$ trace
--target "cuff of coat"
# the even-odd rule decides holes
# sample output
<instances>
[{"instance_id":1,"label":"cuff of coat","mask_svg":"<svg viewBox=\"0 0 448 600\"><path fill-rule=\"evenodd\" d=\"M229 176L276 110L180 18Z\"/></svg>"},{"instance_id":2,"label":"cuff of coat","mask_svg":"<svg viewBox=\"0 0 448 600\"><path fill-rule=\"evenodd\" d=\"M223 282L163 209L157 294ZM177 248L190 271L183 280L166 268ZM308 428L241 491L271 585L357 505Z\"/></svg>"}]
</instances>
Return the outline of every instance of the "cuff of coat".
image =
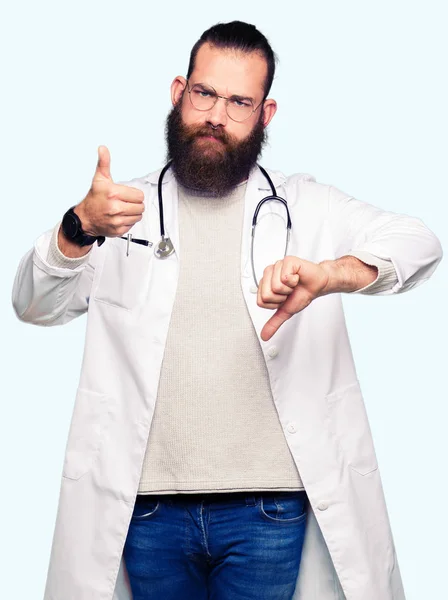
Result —
<instances>
[{"instance_id":1,"label":"cuff of coat","mask_svg":"<svg viewBox=\"0 0 448 600\"><path fill-rule=\"evenodd\" d=\"M47 258L47 262L52 266L63 268L74 269L88 262L90 253L93 248L90 248L89 252L81 257L73 258L65 256L58 247L57 239L58 241L58 234L61 222L60 220L53 230L48 249Z\"/></svg>"},{"instance_id":2,"label":"cuff of coat","mask_svg":"<svg viewBox=\"0 0 448 600\"><path fill-rule=\"evenodd\" d=\"M347 254L357 258L368 265L375 266L378 268L378 274L376 280L362 288L349 293L377 294L383 292L390 291L398 282L397 274L394 266L391 260L386 259L382 259L366 251L351 251Z\"/></svg>"}]
</instances>

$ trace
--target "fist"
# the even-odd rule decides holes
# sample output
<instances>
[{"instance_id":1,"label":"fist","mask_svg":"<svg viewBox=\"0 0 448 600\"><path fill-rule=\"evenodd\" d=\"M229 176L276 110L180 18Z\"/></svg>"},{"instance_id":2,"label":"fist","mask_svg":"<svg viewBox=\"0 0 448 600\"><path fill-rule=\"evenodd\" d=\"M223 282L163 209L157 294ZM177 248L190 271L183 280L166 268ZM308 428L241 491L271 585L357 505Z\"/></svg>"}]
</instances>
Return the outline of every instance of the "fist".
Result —
<instances>
[{"instance_id":1,"label":"fist","mask_svg":"<svg viewBox=\"0 0 448 600\"><path fill-rule=\"evenodd\" d=\"M327 288L329 281L329 273L323 266L294 256L286 256L284 259L266 267L258 288L257 302L258 306L269 309L277 309L273 316L267 321L261 332L262 341L268 341L280 327L286 321L305 308L316 298L327 293Z\"/></svg>"},{"instance_id":2,"label":"fist","mask_svg":"<svg viewBox=\"0 0 448 600\"><path fill-rule=\"evenodd\" d=\"M124 235L137 222L141 220L144 210L144 195L142 191L136 188L114 183L110 172L110 154L107 146L98 146L98 162L89 192L82 202L74 208L81 221L83 229L87 234L95 236L115 237Z\"/></svg>"}]
</instances>

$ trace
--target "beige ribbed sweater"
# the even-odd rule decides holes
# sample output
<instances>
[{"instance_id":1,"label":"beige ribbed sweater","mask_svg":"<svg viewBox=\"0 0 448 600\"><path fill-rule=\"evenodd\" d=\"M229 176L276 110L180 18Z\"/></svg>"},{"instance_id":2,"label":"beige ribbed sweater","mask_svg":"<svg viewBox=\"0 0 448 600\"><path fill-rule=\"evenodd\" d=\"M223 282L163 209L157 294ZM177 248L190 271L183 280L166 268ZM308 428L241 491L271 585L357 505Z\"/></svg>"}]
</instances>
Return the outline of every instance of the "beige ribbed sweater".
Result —
<instances>
[{"instance_id":1,"label":"beige ribbed sweater","mask_svg":"<svg viewBox=\"0 0 448 600\"><path fill-rule=\"evenodd\" d=\"M180 274L162 366L157 398L138 493L177 493L222 492L249 490L303 490L303 485L286 441L272 397L265 361L243 297L240 281L241 244L244 198L246 183L242 183L230 194L222 198L206 197L179 186Z\"/></svg>"}]
</instances>

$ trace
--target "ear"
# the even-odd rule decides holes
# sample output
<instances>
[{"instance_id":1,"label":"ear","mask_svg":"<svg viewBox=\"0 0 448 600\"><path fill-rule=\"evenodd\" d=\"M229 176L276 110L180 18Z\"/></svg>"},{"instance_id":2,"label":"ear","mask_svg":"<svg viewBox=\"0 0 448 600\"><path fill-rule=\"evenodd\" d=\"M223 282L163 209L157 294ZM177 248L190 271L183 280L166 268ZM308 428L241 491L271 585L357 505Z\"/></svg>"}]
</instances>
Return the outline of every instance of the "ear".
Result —
<instances>
[{"instance_id":1,"label":"ear","mask_svg":"<svg viewBox=\"0 0 448 600\"><path fill-rule=\"evenodd\" d=\"M269 98L264 101L264 116L263 123L265 127L269 124L275 114L277 110L277 104L275 100L273 99L269 99Z\"/></svg>"},{"instance_id":2,"label":"ear","mask_svg":"<svg viewBox=\"0 0 448 600\"><path fill-rule=\"evenodd\" d=\"M182 94L187 84L187 80L181 76L177 76L173 81L171 85L171 99L173 106L178 103L182 96Z\"/></svg>"}]
</instances>

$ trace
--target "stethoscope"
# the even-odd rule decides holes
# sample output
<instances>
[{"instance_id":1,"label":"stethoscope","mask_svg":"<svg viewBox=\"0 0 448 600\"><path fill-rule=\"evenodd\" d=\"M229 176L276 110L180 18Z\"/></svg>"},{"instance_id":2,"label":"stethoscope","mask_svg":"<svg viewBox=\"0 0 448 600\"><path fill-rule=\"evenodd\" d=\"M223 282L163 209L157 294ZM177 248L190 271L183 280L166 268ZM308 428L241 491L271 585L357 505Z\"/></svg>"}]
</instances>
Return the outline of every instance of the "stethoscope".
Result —
<instances>
[{"instance_id":1,"label":"stethoscope","mask_svg":"<svg viewBox=\"0 0 448 600\"><path fill-rule=\"evenodd\" d=\"M251 260L252 272L255 283L258 289L258 283L255 272L254 259L253 255L255 232L258 214L262 205L266 202L274 200L282 203L285 207L287 215L287 226L285 252L283 256L286 256L290 237L291 223L290 215L286 200L278 196L274 185L270 177L264 168L259 165L257 165L267 180L273 194L268 196L259 201L255 210L252 221L251 240ZM169 161L164 167L159 175L158 184L159 217L160 223L160 232L161 238L154 248L154 253L157 258L164 259L170 256L174 251L174 247L169 237L165 235L163 206L162 187L163 177L173 161Z\"/></svg>"}]
</instances>

